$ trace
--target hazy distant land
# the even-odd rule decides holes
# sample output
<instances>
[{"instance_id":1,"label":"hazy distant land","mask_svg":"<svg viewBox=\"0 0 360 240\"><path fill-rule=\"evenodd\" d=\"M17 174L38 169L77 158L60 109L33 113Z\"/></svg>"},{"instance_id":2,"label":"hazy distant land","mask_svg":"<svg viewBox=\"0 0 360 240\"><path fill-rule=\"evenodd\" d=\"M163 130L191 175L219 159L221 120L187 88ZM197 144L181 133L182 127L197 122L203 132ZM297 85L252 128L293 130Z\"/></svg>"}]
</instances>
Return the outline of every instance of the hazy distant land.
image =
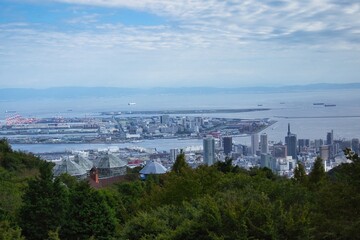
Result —
<instances>
[{"instance_id":1,"label":"hazy distant land","mask_svg":"<svg viewBox=\"0 0 360 240\"><path fill-rule=\"evenodd\" d=\"M115 97L128 95L145 94L192 94L214 94L223 93L227 94L246 93L272 93L295 92L307 92L312 91L331 90L354 89L360 89L360 83L331 84L321 83L322 84L301 85L274 87L250 87L228 88L204 87L192 87L170 88L157 87L153 88L131 88L109 87L57 87L41 89L23 88L0 88L0 100L11 100L34 99L49 98L55 99L68 98L104 97Z\"/></svg>"}]
</instances>

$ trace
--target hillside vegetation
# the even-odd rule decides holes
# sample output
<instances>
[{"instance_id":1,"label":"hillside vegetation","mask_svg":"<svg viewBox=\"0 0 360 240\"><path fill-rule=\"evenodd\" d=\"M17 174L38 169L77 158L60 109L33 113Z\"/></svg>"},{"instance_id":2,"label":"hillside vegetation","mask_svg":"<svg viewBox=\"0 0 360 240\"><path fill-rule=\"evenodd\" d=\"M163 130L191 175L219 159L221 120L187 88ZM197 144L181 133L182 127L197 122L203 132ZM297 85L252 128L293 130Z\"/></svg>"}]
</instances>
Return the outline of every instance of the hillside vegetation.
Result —
<instances>
[{"instance_id":1,"label":"hillside vegetation","mask_svg":"<svg viewBox=\"0 0 360 240\"><path fill-rule=\"evenodd\" d=\"M52 173L52 164L47 163L31 155L13 151L6 141L0 141L0 239L162 239L312 239L360 239L360 158L349 151L345 152L350 161L325 174L321 159L317 159L312 172L307 176L301 164L296 168L294 179L287 179L276 176L268 169L255 168L248 171L231 165L231 160L211 166L202 166L193 170L186 164L183 153L179 155L172 171L164 175L148 177L146 181L136 180L115 185L109 188L98 190L92 189L87 182L79 182L67 175L54 179Z\"/></svg>"}]
</instances>

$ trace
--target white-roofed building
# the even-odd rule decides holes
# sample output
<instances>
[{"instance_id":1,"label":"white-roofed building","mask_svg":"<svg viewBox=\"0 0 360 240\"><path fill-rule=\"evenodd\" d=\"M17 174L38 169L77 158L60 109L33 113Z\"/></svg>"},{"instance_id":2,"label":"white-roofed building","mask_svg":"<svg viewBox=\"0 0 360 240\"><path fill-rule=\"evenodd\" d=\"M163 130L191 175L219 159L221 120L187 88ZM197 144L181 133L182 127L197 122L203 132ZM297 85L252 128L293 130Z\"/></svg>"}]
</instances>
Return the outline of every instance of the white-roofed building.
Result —
<instances>
[{"instance_id":1,"label":"white-roofed building","mask_svg":"<svg viewBox=\"0 0 360 240\"><path fill-rule=\"evenodd\" d=\"M145 178L147 176L145 175L158 174L165 174L167 171L167 169L161 164L157 162L152 160L153 161L149 161L144 168L140 170L141 178Z\"/></svg>"}]
</instances>

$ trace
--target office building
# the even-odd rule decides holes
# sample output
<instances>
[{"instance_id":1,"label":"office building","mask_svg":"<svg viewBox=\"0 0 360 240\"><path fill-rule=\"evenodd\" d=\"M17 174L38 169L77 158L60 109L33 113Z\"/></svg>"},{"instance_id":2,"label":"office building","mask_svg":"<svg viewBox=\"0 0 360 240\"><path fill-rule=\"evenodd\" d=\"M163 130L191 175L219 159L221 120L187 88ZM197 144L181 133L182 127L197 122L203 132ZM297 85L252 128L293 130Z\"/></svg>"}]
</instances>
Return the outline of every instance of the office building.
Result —
<instances>
[{"instance_id":1,"label":"office building","mask_svg":"<svg viewBox=\"0 0 360 240\"><path fill-rule=\"evenodd\" d=\"M215 139L211 136L207 136L203 141L203 149L204 159L204 163L209 166L213 165L215 162Z\"/></svg>"},{"instance_id":2,"label":"office building","mask_svg":"<svg viewBox=\"0 0 360 240\"><path fill-rule=\"evenodd\" d=\"M298 139L298 151L300 152L306 150L310 145L310 140L308 139Z\"/></svg>"},{"instance_id":3,"label":"office building","mask_svg":"<svg viewBox=\"0 0 360 240\"><path fill-rule=\"evenodd\" d=\"M251 135L251 152L253 155L257 155L256 154L259 149L259 136L256 132L255 134Z\"/></svg>"},{"instance_id":4,"label":"office building","mask_svg":"<svg viewBox=\"0 0 360 240\"><path fill-rule=\"evenodd\" d=\"M290 124L288 124L288 133L286 137L285 138L285 142L287 146L287 155L292 157L293 159L297 159L297 138L296 134L292 134L290 130Z\"/></svg>"},{"instance_id":5,"label":"office building","mask_svg":"<svg viewBox=\"0 0 360 240\"><path fill-rule=\"evenodd\" d=\"M266 133L262 133L260 137L260 142L261 154L267 154L268 152L268 138Z\"/></svg>"},{"instance_id":6,"label":"office building","mask_svg":"<svg viewBox=\"0 0 360 240\"><path fill-rule=\"evenodd\" d=\"M225 155L229 155L232 151L232 137L223 137L223 145L224 153Z\"/></svg>"},{"instance_id":7,"label":"office building","mask_svg":"<svg viewBox=\"0 0 360 240\"><path fill-rule=\"evenodd\" d=\"M286 158L287 156L287 146L282 144L275 144L273 145L273 149L272 153L275 158Z\"/></svg>"},{"instance_id":8,"label":"office building","mask_svg":"<svg viewBox=\"0 0 360 240\"><path fill-rule=\"evenodd\" d=\"M332 132L328 132L327 135L327 139L326 144L329 145L333 145L334 141L333 134L333 130L330 131Z\"/></svg>"},{"instance_id":9,"label":"office building","mask_svg":"<svg viewBox=\"0 0 360 240\"><path fill-rule=\"evenodd\" d=\"M178 156L180 152L179 149L170 149L170 160L173 162L175 162L177 157Z\"/></svg>"}]
</instances>

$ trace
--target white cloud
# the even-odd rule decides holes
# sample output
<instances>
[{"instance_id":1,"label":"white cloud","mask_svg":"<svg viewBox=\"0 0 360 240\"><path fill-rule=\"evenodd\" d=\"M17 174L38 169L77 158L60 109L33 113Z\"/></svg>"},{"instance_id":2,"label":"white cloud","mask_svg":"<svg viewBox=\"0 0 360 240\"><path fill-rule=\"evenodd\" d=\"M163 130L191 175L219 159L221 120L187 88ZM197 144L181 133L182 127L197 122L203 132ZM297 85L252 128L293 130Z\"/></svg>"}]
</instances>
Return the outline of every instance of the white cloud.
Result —
<instances>
[{"instance_id":1,"label":"white cloud","mask_svg":"<svg viewBox=\"0 0 360 240\"><path fill-rule=\"evenodd\" d=\"M103 79L100 83L104 85L119 85L124 84L140 86L156 82L163 85L183 85L195 83L199 85L217 85L216 79L227 78L230 85L246 79L251 82L256 80L273 78L274 82L285 81L297 71L297 67L309 63L308 59L322 59L321 52L341 65L342 61L336 59L340 51L352 52L352 56L345 56L354 59L359 58L360 44L360 4L343 4L328 0L281 0L277 1L265 0L186 0L181 1L159 0L52 0L57 2L68 3L70 8L75 4L106 7L115 11L121 8L128 8L157 15L167 20L160 24L147 26L135 25L108 21L103 23L101 13L81 12L78 17L68 19L63 22L70 25L69 29L43 24L20 23L0 24L0 76L21 79L26 76L30 85L45 81L49 85L56 85L46 79L57 79L56 84L72 84L76 79L84 81L89 85L99 84L99 79ZM320 79L322 74L326 74L326 66L322 65L313 78ZM307 73L311 73L313 66L307 65ZM119 79L131 79L121 83ZM301 77L306 77L302 72Z\"/></svg>"}]
</instances>

